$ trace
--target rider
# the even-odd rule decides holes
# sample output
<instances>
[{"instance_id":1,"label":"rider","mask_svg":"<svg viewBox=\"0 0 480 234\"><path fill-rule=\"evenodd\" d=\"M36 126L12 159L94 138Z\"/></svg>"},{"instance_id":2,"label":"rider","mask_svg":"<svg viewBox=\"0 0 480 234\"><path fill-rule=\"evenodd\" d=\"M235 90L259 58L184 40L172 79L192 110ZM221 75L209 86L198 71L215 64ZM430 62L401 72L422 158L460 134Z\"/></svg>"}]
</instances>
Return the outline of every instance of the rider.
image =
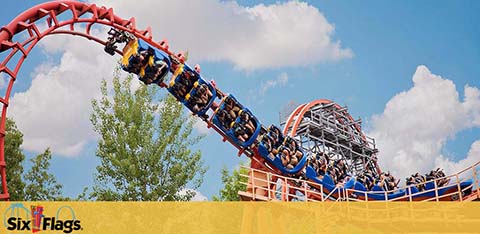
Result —
<instances>
[{"instance_id":1,"label":"rider","mask_svg":"<svg viewBox=\"0 0 480 234\"><path fill-rule=\"evenodd\" d=\"M441 187L449 183L450 179L448 178L443 178L446 176L441 168L437 168L436 170L429 171L431 172L425 175L426 182L427 181L431 181L436 180L437 185L440 187ZM444 179L439 179L442 178Z\"/></svg>"},{"instance_id":2,"label":"rider","mask_svg":"<svg viewBox=\"0 0 480 234\"><path fill-rule=\"evenodd\" d=\"M218 119L222 125L225 129L229 129L232 122L233 122L233 117L232 119L230 115L225 109L221 109L220 111L219 109L218 115L217 113Z\"/></svg>"},{"instance_id":3,"label":"rider","mask_svg":"<svg viewBox=\"0 0 480 234\"><path fill-rule=\"evenodd\" d=\"M318 174L319 175L323 177L325 175L327 168L328 162L326 158L326 155L323 153L322 152L323 158L321 155L320 157L318 161L319 161L319 168L317 172Z\"/></svg>"},{"instance_id":4,"label":"rider","mask_svg":"<svg viewBox=\"0 0 480 234\"><path fill-rule=\"evenodd\" d=\"M425 190L425 177L421 175L417 172L416 174L412 175L413 180L414 184L416 184L419 191L421 191Z\"/></svg>"},{"instance_id":5,"label":"rider","mask_svg":"<svg viewBox=\"0 0 480 234\"><path fill-rule=\"evenodd\" d=\"M191 81L189 74L188 76L185 72L181 74L177 82L174 83L173 88L174 92L177 97L184 97L192 86L193 84L192 79Z\"/></svg>"},{"instance_id":6,"label":"rider","mask_svg":"<svg viewBox=\"0 0 480 234\"><path fill-rule=\"evenodd\" d=\"M247 135L245 127L240 124L241 123L235 122L232 125L235 137L242 143L248 140L249 138L249 136Z\"/></svg>"},{"instance_id":7,"label":"rider","mask_svg":"<svg viewBox=\"0 0 480 234\"><path fill-rule=\"evenodd\" d=\"M325 168L326 170L324 163L322 159L322 156L319 155L324 153L316 154L314 152L314 156L313 156L311 161L310 162L311 165L315 171L317 175L317 176L320 180L324 178L323 177L325 173Z\"/></svg>"},{"instance_id":8,"label":"rider","mask_svg":"<svg viewBox=\"0 0 480 234\"><path fill-rule=\"evenodd\" d=\"M167 65L165 61L161 60L156 60L153 66L147 66L145 69L145 75L140 80L144 82L146 85L150 84L154 82L158 84L163 81L164 78L167 73Z\"/></svg>"},{"instance_id":9,"label":"rider","mask_svg":"<svg viewBox=\"0 0 480 234\"><path fill-rule=\"evenodd\" d=\"M262 137L261 142L266 149L268 153L269 158L273 160L275 155L274 156L272 152L273 148L272 143L272 139L268 134L264 134Z\"/></svg>"},{"instance_id":10,"label":"rider","mask_svg":"<svg viewBox=\"0 0 480 234\"><path fill-rule=\"evenodd\" d=\"M289 153L291 154L290 157L290 161L289 166L291 166L291 168L294 168L298 163L301 159L303 155L302 154L298 149L298 147L296 141L292 138L290 138L290 142L288 146Z\"/></svg>"},{"instance_id":11,"label":"rider","mask_svg":"<svg viewBox=\"0 0 480 234\"><path fill-rule=\"evenodd\" d=\"M442 169L438 168L437 171L437 178L444 178L439 180L439 185L437 186L441 187L448 184L450 182L450 178L446 178L446 176Z\"/></svg>"},{"instance_id":12,"label":"rider","mask_svg":"<svg viewBox=\"0 0 480 234\"><path fill-rule=\"evenodd\" d=\"M296 159L292 160L292 155L293 156L296 149L292 143L290 142L294 140L291 138L287 138L286 140L285 138L285 143L282 150L282 158L281 156L283 166L284 166L288 169L292 169L295 167L292 165L292 161L296 165L295 161L296 162L298 163L298 159L294 158Z\"/></svg>"},{"instance_id":13,"label":"rider","mask_svg":"<svg viewBox=\"0 0 480 234\"><path fill-rule=\"evenodd\" d=\"M240 108L235 103L233 99L234 98L227 97L225 101L225 110L227 110L234 120L235 118L236 120L239 110L240 112Z\"/></svg>"},{"instance_id":14,"label":"rider","mask_svg":"<svg viewBox=\"0 0 480 234\"><path fill-rule=\"evenodd\" d=\"M282 165L287 168L292 169L294 167L291 167L289 168L289 165L292 166L289 164L291 159L290 158L290 152L289 152L287 147L284 147L281 152L281 156L280 158L282 162Z\"/></svg>"},{"instance_id":15,"label":"rider","mask_svg":"<svg viewBox=\"0 0 480 234\"><path fill-rule=\"evenodd\" d=\"M333 167L334 165L334 169L338 182L342 182L345 178L347 174L347 169L345 163L343 162L345 161L340 159L340 160L335 161Z\"/></svg>"},{"instance_id":16,"label":"rider","mask_svg":"<svg viewBox=\"0 0 480 234\"><path fill-rule=\"evenodd\" d=\"M397 186L400 180L395 181L395 178L389 173L391 172L384 173L386 172L382 172L380 176L380 181L379 186L384 188L385 191L389 191L394 190Z\"/></svg>"},{"instance_id":17,"label":"rider","mask_svg":"<svg viewBox=\"0 0 480 234\"><path fill-rule=\"evenodd\" d=\"M373 187L375 184L375 178L371 170L370 169L366 169L364 172L365 180L365 184L364 184L367 190L370 191Z\"/></svg>"},{"instance_id":18,"label":"rider","mask_svg":"<svg viewBox=\"0 0 480 234\"><path fill-rule=\"evenodd\" d=\"M206 107L211 97L213 96L211 92L206 84L203 84L199 86L197 92L193 96L190 102L193 112L196 113L203 109L205 107Z\"/></svg>"},{"instance_id":19,"label":"rider","mask_svg":"<svg viewBox=\"0 0 480 234\"><path fill-rule=\"evenodd\" d=\"M283 135L278 128L273 125L269 127L269 133L273 138L274 139L273 146L276 148L280 146L283 141Z\"/></svg>"},{"instance_id":20,"label":"rider","mask_svg":"<svg viewBox=\"0 0 480 234\"><path fill-rule=\"evenodd\" d=\"M250 114L245 111L241 111L240 114L240 123L248 130L248 134L250 135L254 133L255 129L253 123L250 119Z\"/></svg>"},{"instance_id":21,"label":"rider","mask_svg":"<svg viewBox=\"0 0 480 234\"><path fill-rule=\"evenodd\" d=\"M337 179L337 175L334 168L333 163L334 162L330 163L327 167L327 171L330 176L332 179L335 185L336 185L338 181Z\"/></svg>"},{"instance_id":22,"label":"rider","mask_svg":"<svg viewBox=\"0 0 480 234\"><path fill-rule=\"evenodd\" d=\"M144 67L148 62L149 55L150 56L152 56L152 53L149 51L151 50L143 50L138 53L134 54L129 62L128 67L129 72L137 74L139 74L142 67Z\"/></svg>"}]
</instances>

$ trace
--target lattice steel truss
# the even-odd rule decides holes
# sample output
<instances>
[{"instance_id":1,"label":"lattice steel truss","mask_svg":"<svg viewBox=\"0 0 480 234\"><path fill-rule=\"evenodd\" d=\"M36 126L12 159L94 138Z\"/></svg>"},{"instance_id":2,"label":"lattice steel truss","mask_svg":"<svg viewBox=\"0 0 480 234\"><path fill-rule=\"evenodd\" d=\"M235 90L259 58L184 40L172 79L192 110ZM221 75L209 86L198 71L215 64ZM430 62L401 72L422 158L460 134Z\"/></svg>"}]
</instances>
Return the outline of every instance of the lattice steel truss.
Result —
<instances>
[{"instance_id":1,"label":"lattice steel truss","mask_svg":"<svg viewBox=\"0 0 480 234\"><path fill-rule=\"evenodd\" d=\"M325 153L332 159L344 159L351 174L357 175L368 168L378 175L381 172L376 163L377 159L376 155L378 151L376 148L374 139L366 136L361 132L361 119L355 120L349 115L347 107L343 107L333 102L326 100L318 100L311 103L299 106L290 116L286 122L281 123L284 128L284 133L291 135L300 141L303 148L313 159L314 155L321 153Z\"/></svg>"}]
</instances>

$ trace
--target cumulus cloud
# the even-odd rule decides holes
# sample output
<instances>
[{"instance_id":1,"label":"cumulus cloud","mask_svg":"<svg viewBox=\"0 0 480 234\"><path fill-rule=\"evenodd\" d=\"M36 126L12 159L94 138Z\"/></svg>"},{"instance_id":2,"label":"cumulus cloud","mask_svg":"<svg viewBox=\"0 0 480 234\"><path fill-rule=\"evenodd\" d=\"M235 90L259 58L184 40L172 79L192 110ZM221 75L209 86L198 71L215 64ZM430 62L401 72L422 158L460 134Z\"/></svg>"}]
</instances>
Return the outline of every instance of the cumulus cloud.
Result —
<instances>
[{"instance_id":1,"label":"cumulus cloud","mask_svg":"<svg viewBox=\"0 0 480 234\"><path fill-rule=\"evenodd\" d=\"M198 191L197 190L189 189L183 189L177 193L181 195L186 195L188 190L188 192L194 192L195 194L191 199L190 201L208 201L208 198Z\"/></svg>"},{"instance_id":2,"label":"cumulus cloud","mask_svg":"<svg viewBox=\"0 0 480 234\"><path fill-rule=\"evenodd\" d=\"M196 1L190 0L140 1L98 0L99 5L113 6L117 13L125 18L135 16L140 27L150 24L154 30L154 38L158 40L169 38L173 50L189 49L192 61L228 61L238 68L248 70L273 67L306 65L326 61L334 61L352 56L352 51L341 46L340 42L332 39L334 28L319 10L309 4L296 1L269 5L256 5L252 7L244 7L234 2L225 2L217 0ZM104 54L101 46L86 40L73 37L57 35L53 37L47 37L40 42L46 61L38 66L32 76L32 85L26 91L15 93L12 98L9 116L14 118L24 134L24 149L35 152L41 152L47 147L51 147L53 153L68 156L75 156L80 154L85 145L96 138L89 121L91 111L90 99L100 97L99 86L101 78L110 79L117 59ZM266 83L267 88L288 81L287 74L276 83ZM208 132L203 124L197 123L195 129L202 134ZM53 55L60 55L60 63L52 63ZM105 32L93 31L102 38L106 37ZM138 84L133 84L132 89L138 88Z\"/></svg>"},{"instance_id":3,"label":"cumulus cloud","mask_svg":"<svg viewBox=\"0 0 480 234\"><path fill-rule=\"evenodd\" d=\"M480 160L480 140L476 140L472 145L467 155L464 159L458 161L454 161L448 158L443 156L436 158L435 163L438 167L444 168L447 171L453 173L459 172L464 169L472 165Z\"/></svg>"},{"instance_id":4,"label":"cumulus cloud","mask_svg":"<svg viewBox=\"0 0 480 234\"><path fill-rule=\"evenodd\" d=\"M234 64L237 68L245 70L289 66L309 65L327 61L333 61L352 57L353 53L349 48L343 48L340 41L332 39L334 32L334 27L317 8L304 2L292 1L267 5L261 4L250 7L244 7L233 1L207 0L202 1L194 0L176 0L154 1L143 0L135 1L109 0L95 0L96 4L113 7L116 13L125 18L135 16L140 27L152 26L155 39L160 40L166 37L174 50L189 50L191 59L195 62L204 61L228 61Z\"/></svg>"},{"instance_id":5,"label":"cumulus cloud","mask_svg":"<svg viewBox=\"0 0 480 234\"><path fill-rule=\"evenodd\" d=\"M480 92L479 88L471 87L467 85L465 88L465 99L464 108L469 111L467 111L468 118L474 120L469 123L466 123L472 126L480 126Z\"/></svg>"},{"instance_id":6,"label":"cumulus cloud","mask_svg":"<svg viewBox=\"0 0 480 234\"><path fill-rule=\"evenodd\" d=\"M101 79L111 80L116 61L115 59L103 53L101 46L92 45L91 41L65 36L48 37L41 41L41 46L47 55L59 52L61 56L59 64L44 63L35 69L31 86L25 92L18 92L13 95L8 115L15 119L19 128L24 134L24 149L35 152L42 152L46 147L50 147L54 153L66 156L75 156L79 154L87 143L95 138L89 119L91 108L90 102L92 98L98 98L100 94L99 88Z\"/></svg>"},{"instance_id":7,"label":"cumulus cloud","mask_svg":"<svg viewBox=\"0 0 480 234\"><path fill-rule=\"evenodd\" d=\"M465 86L464 90L465 96L462 102L460 98L455 85L452 81L431 73L427 66L418 66L413 78L413 87L394 96L387 104L383 113L372 117L373 128L369 135L375 137L380 151L379 164L383 170L390 170L402 179L417 171L425 173L438 166L445 168L447 173L454 173L458 168L465 167L469 163L480 160L480 154L478 154L479 142L473 144L469 154L465 159L457 162L451 160L446 156L441 154L447 140L451 139L461 130L480 126L478 119L480 115L478 107L480 100L479 89L475 87Z\"/></svg>"},{"instance_id":8,"label":"cumulus cloud","mask_svg":"<svg viewBox=\"0 0 480 234\"><path fill-rule=\"evenodd\" d=\"M7 85L8 80L9 76L7 75L4 74L6 73L0 73L0 89L2 89L6 87Z\"/></svg>"},{"instance_id":9,"label":"cumulus cloud","mask_svg":"<svg viewBox=\"0 0 480 234\"><path fill-rule=\"evenodd\" d=\"M199 118L195 117L195 122L193 126L193 127L198 133L203 135L204 134L209 134L212 130L208 128L206 123L202 120Z\"/></svg>"},{"instance_id":10,"label":"cumulus cloud","mask_svg":"<svg viewBox=\"0 0 480 234\"><path fill-rule=\"evenodd\" d=\"M260 92L261 94L265 94L267 90L279 86L285 86L287 83L289 78L287 73L284 72L280 74L276 79L268 80L261 85Z\"/></svg>"}]
</instances>

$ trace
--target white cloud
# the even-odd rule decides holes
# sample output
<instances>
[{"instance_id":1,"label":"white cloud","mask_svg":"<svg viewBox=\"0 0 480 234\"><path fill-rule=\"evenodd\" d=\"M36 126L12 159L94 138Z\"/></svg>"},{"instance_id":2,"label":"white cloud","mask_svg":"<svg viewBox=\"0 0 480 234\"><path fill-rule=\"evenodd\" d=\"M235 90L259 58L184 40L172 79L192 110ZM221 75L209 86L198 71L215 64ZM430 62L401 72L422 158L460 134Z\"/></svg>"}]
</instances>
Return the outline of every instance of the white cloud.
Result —
<instances>
[{"instance_id":1,"label":"white cloud","mask_svg":"<svg viewBox=\"0 0 480 234\"><path fill-rule=\"evenodd\" d=\"M156 41L168 37L173 50L190 49L191 60L216 61L230 61L238 68L247 70L283 66L294 66L336 60L351 57L353 53L348 49L341 48L340 42L331 40L334 29L319 10L308 4L295 1L270 5L257 5L253 7L243 7L234 2L221 2L217 0L195 1L191 0L177 1L149 1L143 0L139 2L111 0L102 1L103 5L114 7L117 13L125 18L135 16L138 24L151 23ZM54 153L69 156L75 156L80 154L85 145L96 138L89 121L91 111L90 100L100 96L99 85L102 78L111 80L113 68L117 58L106 55L99 44L69 36L56 35L43 39L40 43L47 61L39 65L35 70L31 87L27 91L15 93L12 98L9 116L14 118L24 134L24 149L35 152L42 152L46 147L50 147ZM60 56L60 64L55 64L48 60L54 54ZM195 129L201 133L207 133L203 123L197 123ZM94 31L101 39L106 37L105 32ZM279 82L286 82L289 77L285 75ZM132 84L132 90L138 88L138 84Z\"/></svg>"},{"instance_id":2,"label":"white cloud","mask_svg":"<svg viewBox=\"0 0 480 234\"><path fill-rule=\"evenodd\" d=\"M464 108L469 111L467 111L467 113L468 117L472 119L473 121L469 124L473 126L480 126L480 91L478 88L467 86L465 88L465 99Z\"/></svg>"},{"instance_id":3,"label":"white cloud","mask_svg":"<svg viewBox=\"0 0 480 234\"><path fill-rule=\"evenodd\" d=\"M450 159L443 156L436 158L435 164L439 167L444 168L446 172L447 171L451 173L455 173L459 172L464 169L472 165L480 160L480 140L476 140L472 145L466 157L463 159L456 162ZM470 176L473 174L469 173L467 174Z\"/></svg>"},{"instance_id":4,"label":"white cloud","mask_svg":"<svg viewBox=\"0 0 480 234\"><path fill-rule=\"evenodd\" d=\"M8 83L6 83L10 80L8 80L9 76L7 75L4 74L6 73L0 73L0 89L6 88L6 87Z\"/></svg>"},{"instance_id":5,"label":"white cloud","mask_svg":"<svg viewBox=\"0 0 480 234\"><path fill-rule=\"evenodd\" d=\"M266 93L266 91L277 86L285 86L287 83L289 78L287 73L284 72L280 74L276 79L268 80L261 85L260 92L262 95Z\"/></svg>"},{"instance_id":6,"label":"white cloud","mask_svg":"<svg viewBox=\"0 0 480 234\"><path fill-rule=\"evenodd\" d=\"M480 104L480 97L478 88L465 86L465 99L461 101L455 85L452 81L433 74L424 66L418 66L413 78L413 87L394 96L387 104L383 113L373 117L373 130L368 134L375 138L380 151L379 164L383 170L390 170L401 179L417 171L425 173L438 166L445 167L446 173L455 173L458 168L468 166L464 164L480 160L480 154L476 154L480 143L473 144L469 154L465 159L458 162L451 161L441 153L446 141L453 138L458 132L468 128L479 127L480 112L478 108Z\"/></svg>"},{"instance_id":7,"label":"white cloud","mask_svg":"<svg viewBox=\"0 0 480 234\"><path fill-rule=\"evenodd\" d=\"M183 189L177 193L181 195L186 195L187 191L194 192L195 194L190 201L208 201L208 198L198 191L196 190L190 189L186 188L188 189Z\"/></svg>"},{"instance_id":8,"label":"white cloud","mask_svg":"<svg viewBox=\"0 0 480 234\"><path fill-rule=\"evenodd\" d=\"M62 53L60 63L55 65L48 62L39 66L35 70L31 87L24 92L14 93L9 110L9 116L14 118L19 128L24 134L24 149L35 152L42 152L46 147L50 147L54 153L66 156L75 156L79 154L87 143L95 138L89 119L91 111L91 100L100 96L99 88L101 79L111 80L116 60L112 57L106 56L100 46L84 39L76 39L70 36L48 37L41 41L41 45L47 55L58 52Z\"/></svg>"},{"instance_id":9,"label":"white cloud","mask_svg":"<svg viewBox=\"0 0 480 234\"><path fill-rule=\"evenodd\" d=\"M177 51L189 49L192 62L207 61L228 61L234 64L237 68L245 70L289 66L309 65L327 61L335 61L354 56L350 49L342 47L340 42L331 38L334 33L334 26L328 22L323 13L313 6L303 2L293 1L268 5L261 4L250 7L241 6L234 1L206 0L175 0L153 1L145 0L133 1L111 0L96 0L96 4L112 7L117 14L125 18L136 17L139 27L151 26L156 40L168 39L173 50Z\"/></svg>"},{"instance_id":10,"label":"white cloud","mask_svg":"<svg viewBox=\"0 0 480 234\"><path fill-rule=\"evenodd\" d=\"M195 196L190 200L192 201L208 201L208 198L198 191L194 191L196 192Z\"/></svg>"},{"instance_id":11,"label":"white cloud","mask_svg":"<svg viewBox=\"0 0 480 234\"><path fill-rule=\"evenodd\" d=\"M198 133L203 135L204 134L209 134L212 130L208 128L206 123L202 120L199 118L195 117L195 122L193 126L193 127Z\"/></svg>"}]
</instances>

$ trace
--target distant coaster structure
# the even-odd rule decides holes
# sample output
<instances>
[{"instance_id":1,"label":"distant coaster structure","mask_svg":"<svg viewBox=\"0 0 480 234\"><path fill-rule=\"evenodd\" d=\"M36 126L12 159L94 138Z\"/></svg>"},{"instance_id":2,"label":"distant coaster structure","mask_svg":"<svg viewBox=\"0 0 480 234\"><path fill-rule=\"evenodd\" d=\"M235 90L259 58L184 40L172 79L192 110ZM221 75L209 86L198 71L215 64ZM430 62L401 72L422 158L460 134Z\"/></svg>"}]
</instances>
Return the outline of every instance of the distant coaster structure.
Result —
<instances>
[{"instance_id":1,"label":"distant coaster structure","mask_svg":"<svg viewBox=\"0 0 480 234\"><path fill-rule=\"evenodd\" d=\"M264 126L253 113L232 95L224 92L217 87L215 83L202 78L199 66L191 67L187 64L185 53L175 53L169 50L168 41L154 41L151 28L141 29L136 28L135 18L124 19L114 14L113 9L83 2L73 1L53 1L40 4L27 10L0 29L0 73L9 78L5 94L0 100L3 105L0 126L0 165L1 187L0 200L9 200L5 158L5 124L11 91L23 63L40 40L48 35L67 34L82 37L104 45L104 51L111 55L119 54L123 57L121 61L123 70L135 74L147 85L157 85L164 88L195 115L202 119L208 127L216 131L225 140L238 149L238 156L245 155L252 160L249 168L247 190L238 193L243 200L265 200L344 201L396 200L400 201L441 200L457 200L461 201L478 199L479 190L477 174L479 167L478 163L454 175L443 178L422 182L424 190L418 191L419 184L410 185L396 190L386 190L381 186L376 185L371 189L367 189L357 178L367 170L376 178L382 173L377 163L375 140L364 135L361 130L361 121L353 119L348 113L347 108L325 99L316 100L299 106L294 110L284 124L283 132L275 125ZM340 163L346 173L342 183L338 183L339 178L330 173L319 174L317 161L326 155L331 162ZM92 34L93 27L111 28L107 36L103 38ZM450 183L440 186L437 182L442 179L449 179Z\"/></svg>"}]
</instances>

